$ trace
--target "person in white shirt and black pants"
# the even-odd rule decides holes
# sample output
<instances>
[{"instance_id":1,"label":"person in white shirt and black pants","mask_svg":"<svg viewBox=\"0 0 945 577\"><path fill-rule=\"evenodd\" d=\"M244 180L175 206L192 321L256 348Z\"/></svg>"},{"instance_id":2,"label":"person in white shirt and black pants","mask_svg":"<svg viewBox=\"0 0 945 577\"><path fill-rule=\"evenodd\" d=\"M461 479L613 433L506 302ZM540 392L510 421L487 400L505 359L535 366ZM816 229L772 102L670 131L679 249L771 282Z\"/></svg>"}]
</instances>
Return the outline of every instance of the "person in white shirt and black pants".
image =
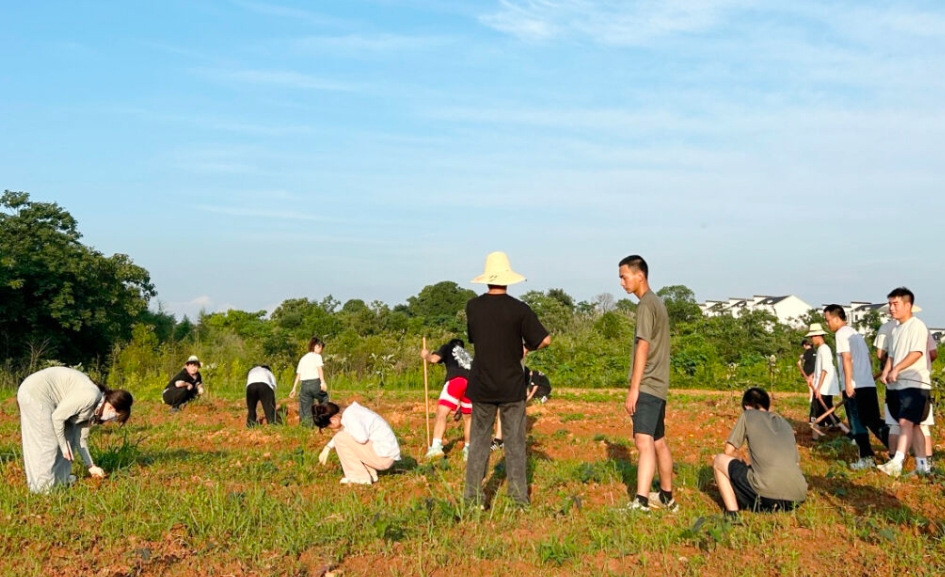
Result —
<instances>
[{"instance_id":1,"label":"person in white shirt and black pants","mask_svg":"<svg viewBox=\"0 0 945 577\"><path fill-rule=\"evenodd\" d=\"M247 409L247 427L252 427L260 424L257 418L257 404L261 403L267 424L276 423L275 399L276 379L269 366L265 365L258 365L249 370L247 377L246 397Z\"/></svg>"}]
</instances>

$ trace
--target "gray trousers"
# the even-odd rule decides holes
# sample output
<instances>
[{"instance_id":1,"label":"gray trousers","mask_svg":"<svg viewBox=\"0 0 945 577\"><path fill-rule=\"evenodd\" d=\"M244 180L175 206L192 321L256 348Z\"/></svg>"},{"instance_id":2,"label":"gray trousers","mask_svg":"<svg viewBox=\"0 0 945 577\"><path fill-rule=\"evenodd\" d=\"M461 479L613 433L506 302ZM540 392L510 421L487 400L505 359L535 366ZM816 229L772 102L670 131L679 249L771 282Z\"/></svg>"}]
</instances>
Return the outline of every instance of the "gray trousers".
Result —
<instances>
[{"instance_id":1,"label":"gray trousers","mask_svg":"<svg viewBox=\"0 0 945 577\"><path fill-rule=\"evenodd\" d=\"M491 451L490 447L497 409L501 414L501 423L504 447L508 493L515 502L521 505L529 505L528 487L526 474L527 464L525 430L526 421L525 401L494 404L473 402L470 437L470 445L465 477L464 499L470 504L485 504L482 483L485 477Z\"/></svg>"},{"instance_id":2,"label":"gray trousers","mask_svg":"<svg viewBox=\"0 0 945 577\"><path fill-rule=\"evenodd\" d=\"M321 379L317 379L304 380L300 381L299 406L300 425L312 427L314 423L312 409L312 405L316 400L320 403L326 403L329 399L328 393L321 390Z\"/></svg>"},{"instance_id":3,"label":"gray trousers","mask_svg":"<svg viewBox=\"0 0 945 577\"><path fill-rule=\"evenodd\" d=\"M29 491L33 493L45 493L56 485L67 485L71 474L72 462L63 457L52 422L52 417L55 407L49 406L30 395L28 385L20 388L17 395L21 419L21 430L24 465ZM73 447L77 447L76 436L77 428L67 422L65 432Z\"/></svg>"}]
</instances>

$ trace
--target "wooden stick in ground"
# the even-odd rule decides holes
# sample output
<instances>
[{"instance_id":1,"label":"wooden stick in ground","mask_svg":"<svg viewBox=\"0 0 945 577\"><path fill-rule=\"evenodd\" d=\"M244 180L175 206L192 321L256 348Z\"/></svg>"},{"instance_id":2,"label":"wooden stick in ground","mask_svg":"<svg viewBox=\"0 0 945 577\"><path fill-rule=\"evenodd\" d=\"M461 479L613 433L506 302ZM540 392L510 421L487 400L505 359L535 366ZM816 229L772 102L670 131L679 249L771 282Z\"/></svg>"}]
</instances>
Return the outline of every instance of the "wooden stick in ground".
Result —
<instances>
[{"instance_id":1,"label":"wooden stick in ground","mask_svg":"<svg viewBox=\"0 0 945 577\"><path fill-rule=\"evenodd\" d=\"M425 356L423 360L424 397L425 403L426 427L426 446L424 450L431 445L430 416L429 406L428 377L428 364ZM422 347L424 351L427 349L426 337L422 337Z\"/></svg>"},{"instance_id":2,"label":"wooden stick in ground","mask_svg":"<svg viewBox=\"0 0 945 577\"><path fill-rule=\"evenodd\" d=\"M846 403L847 399L843 398L840 402L829 409L823 414L814 421L811 425L818 425ZM820 403L823 403L822 398Z\"/></svg>"}]
</instances>

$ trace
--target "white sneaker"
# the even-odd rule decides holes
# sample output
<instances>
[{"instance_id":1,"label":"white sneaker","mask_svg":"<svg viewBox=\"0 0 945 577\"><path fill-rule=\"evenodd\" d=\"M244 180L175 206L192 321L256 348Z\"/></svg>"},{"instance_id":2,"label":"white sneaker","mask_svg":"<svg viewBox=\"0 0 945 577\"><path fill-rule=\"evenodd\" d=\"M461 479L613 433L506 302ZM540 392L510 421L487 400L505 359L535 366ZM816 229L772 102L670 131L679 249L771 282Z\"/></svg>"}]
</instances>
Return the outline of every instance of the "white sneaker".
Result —
<instances>
[{"instance_id":1,"label":"white sneaker","mask_svg":"<svg viewBox=\"0 0 945 577\"><path fill-rule=\"evenodd\" d=\"M871 457L861 457L856 461L849 464L850 469L856 471L870 469L876 466L874 459Z\"/></svg>"},{"instance_id":2,"label":"white sneaker","mask_svg":"<svg viewBox=\"0 0 945 577\"><path fill-rule=\"evenodd\" d=\"M878 465L877 469L886 474L893 477L899 477L902 472L902 463L898 462L894 460L891 460L886 463L882 465Z\"/></svg>"},{"instance_id":3,"label":"white sneaker","mask_svg":"<svg viewBox=\"0 0 945 577\"><path fill-rule=\"evenodd\" d=\"M648 514L650 512L650 508L641 504L636 498L633 498L628 505L623 508L625 511L634 512L639 512L644 514Z\"/></svg>"},{"instance_id":4,"label":"white sneaker","mask_svg":"<svg viewBox=\"0 0 945 577\"><path fill-rule=\"evenodd\" d=\"M665 504L661 501L659 492L650 492L648 496L649 506L652 509L664 509L669 512L675 513L680 507L673 497L670 502Z\"/></svg>"},{"instance_id":5,"label":"white sneaker","mask_svg":"<svg viewBox=\"0 0 945 577\"><path fill-rule=\"evenodd\" d=\"M462 458L463 462L467 462L468 460L469 449L468 445L464 447L462 453Z\"/></svg>"},{"instance_id":6,"label":"white sneaker","mask_svg":"<svg viewBox=\"0 0 945 577\"><path fill-rule=\"evenodd\" d=\"M431 446L427 452L425 456L426 459L432 459L439 458L444 456L444 452L442 446Z\"/></svg>"},{"instance_id":7,"label":"white sneaker","mask_svg":"<svg viewBox=\"0 0 945 577\"><path fill-rule=\"evenodd\" d=\"M341 484L346 485L371 485L372 483L371 479L366 479L362 480L356 479L351 479L344 476L340 481Z\"/></svg>"}]
</instances>

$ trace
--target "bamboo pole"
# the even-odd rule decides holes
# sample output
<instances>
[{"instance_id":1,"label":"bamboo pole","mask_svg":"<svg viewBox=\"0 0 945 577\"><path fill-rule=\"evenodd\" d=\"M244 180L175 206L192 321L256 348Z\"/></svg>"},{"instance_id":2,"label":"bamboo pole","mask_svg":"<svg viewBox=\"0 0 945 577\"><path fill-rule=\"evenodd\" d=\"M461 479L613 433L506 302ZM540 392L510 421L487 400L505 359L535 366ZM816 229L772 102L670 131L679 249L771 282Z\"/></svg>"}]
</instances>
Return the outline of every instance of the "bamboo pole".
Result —
<instances>
[{"instance_id":1,"label":"bamboo pole","mask_svg":"<svg viewBox=\"0 0 945 577\"><path fill-rule=\"evenodd\" d=\"M430 446L431 440L430 418L428 380L428 363L426 358L424 355L423 362L424 396L425 404L426 426L426 445L423 450ZM422 339L422 347L424 351L428 350L425 335Z\"/></svg>"}]
</instances>

